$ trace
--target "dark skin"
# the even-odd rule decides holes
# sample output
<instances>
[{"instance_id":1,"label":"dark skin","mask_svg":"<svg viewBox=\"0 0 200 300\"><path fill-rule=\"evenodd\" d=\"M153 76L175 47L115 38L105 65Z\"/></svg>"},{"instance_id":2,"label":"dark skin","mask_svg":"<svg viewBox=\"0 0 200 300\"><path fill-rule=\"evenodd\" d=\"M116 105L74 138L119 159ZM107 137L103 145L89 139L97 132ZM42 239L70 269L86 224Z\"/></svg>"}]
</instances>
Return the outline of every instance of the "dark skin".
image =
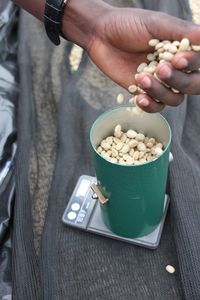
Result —
<instances>
[{"instance_id":1,"label":"dark skin","mask_svg":"<svg viewBox=\"0 0 200 300\"><path fill-rule=\"evenodd\" d=\"M126 89L130 85L135 83L141 87L147 93L137 95L137 104L144 110L148 112L154 112L161 111L165 105L174 106L181 104L184 98L184 94L200 94L200 73L196 72L186 74L181 70L193 70L200 67L200 52L178 52L170 63L166 62L158 66L156 70L157 76L165 83L181 92L180 94L175 94L157 80L150 73L142 73L136 76L136 69L140 63L146 61L146 56L149 52L153 52L153 48L148 45L148 41L153 38L161 40L180 40L186 36L192 44L200 44L200 26L179 19L160 12L155 12L146 10L131 8L119 8L113 7L100 0L69 0L65 9L62 21L62 30L65 37L87 50L88 54L96 65L111 79ZM27 10L41 20L43 19L44 5L44 0L38 0L34 1L28 0L16 0L15 2ZM155 99L160 101L159 104Z\"/></svg>"}]
</instances>

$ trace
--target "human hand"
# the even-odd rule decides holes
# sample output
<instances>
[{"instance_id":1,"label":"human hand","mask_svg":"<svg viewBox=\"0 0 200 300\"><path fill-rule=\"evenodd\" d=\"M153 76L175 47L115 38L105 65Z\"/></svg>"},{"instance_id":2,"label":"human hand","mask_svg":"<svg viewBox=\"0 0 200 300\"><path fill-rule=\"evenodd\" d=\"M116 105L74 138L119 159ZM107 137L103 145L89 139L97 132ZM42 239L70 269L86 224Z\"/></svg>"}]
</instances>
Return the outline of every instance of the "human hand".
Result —
<instances>
[{"instance_id":1,"label":"human hand","mask_svg":"<svg viewBox=\"0 0 200 300\"><path fill-rule=\"evenodd\" d=\"M140 63L146 61L147 54L152 51L152 47L148 46L148 41L153 38L161 40L180 40L184 37L188 38L192 44L200 44L200 27L192 23L181 20L163 13L133 8L114 8L104 3L100 10L101 1L93 1L88 4L88 0L84 0L85 2L82 10L86 6L90 16L88 20L86 11L83 13L88 22L79 22L83 25L78 27L81 34L81 38L75 39L79 45L83 46L88 52L91 58L100 69L115 82L127 89L129 85L136 83L147 93L137 95L137 105L147 112L154 112L162 110L165 105L176 106L180 104L184 98L184 94L200 94L200 87L198 84L200 80L200 73L194 72L188 74L181 71L182 69L195 70L200 66L200 53L190 52L180 52L176 54L171 62L166 62L159 65L156 70L157 76L165 83L181 92L180 94L175 94L161 83L148 73L142 73L136 78L137 68ZM71 0L71 6L76 5L76 0ZM83 27L87 35L84 39ZM88 8L92 5L92 9Z\"/></svg>"}]
</instances>

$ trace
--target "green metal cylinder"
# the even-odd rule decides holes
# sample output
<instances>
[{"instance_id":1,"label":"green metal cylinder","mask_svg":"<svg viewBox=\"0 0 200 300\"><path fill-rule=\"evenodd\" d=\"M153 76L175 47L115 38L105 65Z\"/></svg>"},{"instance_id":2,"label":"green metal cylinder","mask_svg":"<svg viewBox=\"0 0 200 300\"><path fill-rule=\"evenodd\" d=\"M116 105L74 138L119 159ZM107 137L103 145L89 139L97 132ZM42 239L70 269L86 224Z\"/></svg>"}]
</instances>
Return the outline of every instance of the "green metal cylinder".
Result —
<instances>
[{"instance_id":1,"label":"green metal cylinder","mask_svg":"<svg viewBox=\"0 0 200 300\"><path fill-rule=\"evenodd\" d=\"M162 115L158 113L154 114L143 113L142 115L134 115L127 111L126 107L122 106L105 112L94 122L90 132L90 139L93 151L94 163L96 174L98 184L103 195L109 199L107 203L101 206L101 211L104 222L112 231L118 235L130 238L137 238L151 233L158 225L163 215L164 201L168 169L171 138L171 131L169 125ZM164 150L161 156L152 161L147 162L139 165L123 165L112 163L101 156L96 150L102 140L108 136L113 134L113 129L117 124L121 124L123 130L133 129L147 136L155 138L164 144Z\"/></svg>"}]
</instances>

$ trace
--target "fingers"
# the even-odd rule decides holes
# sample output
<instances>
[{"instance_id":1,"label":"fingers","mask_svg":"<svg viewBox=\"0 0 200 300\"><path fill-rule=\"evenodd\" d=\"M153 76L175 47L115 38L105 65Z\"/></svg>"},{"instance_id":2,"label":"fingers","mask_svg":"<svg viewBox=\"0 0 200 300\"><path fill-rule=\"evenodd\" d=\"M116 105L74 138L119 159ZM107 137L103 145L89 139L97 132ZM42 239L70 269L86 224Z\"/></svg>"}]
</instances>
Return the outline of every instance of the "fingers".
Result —
<instances>
[{"instance_id":1,"label":"fingers","mask_svg":"<svg viewBox=\"0 0 200 300\"><path fill-rule=\"evenodd\" d=\"M183 101L184 97L182 94L177 94L173 93L170 89L165 86L150 74L148 73L142 73L136 75L135 78L138 86L144 90L152 99L155 99L165 104L172 106L176 106L180 104Z\"/></svg>"},{"instance_id":2,"label":"fingers","mask_svg":"<svg viewBox=\"0 0 200 300\"><path fill-rule=\"evenodd\" d=\"M172 64L174 68L182 70L182 69L187 70L193 71L194 70L198 70L198 69L200 66L200 53L198 52L191 51L187 51L185 52L180 52L175 55L172 61Z\"/></svg>"},{"instance_id":3,"label":"fingers","mask_svg":"<svg viewBox=\"0 0 200 300\"><path fill-rule=\"evenodd\" d=\"M183 72L178 70L174 69L170 63L164 63L157 67L156 72L157 76L163 81L171 87L172 87L178 90L183 94L200 94L200 84L199 86L200 78L200 73L198 72L193 72L189 74Z\"/></svg>"},{"instance_id":4,"label":"fingers","mask_svg":"<svg viewBox=\"0 0 200 300\"><path fill-rule=\"evenodd\" d=\"M144 111L149 112L147 113L152 113L159 112L163 110L165 106L165 104L161 102L157 102L151 98L146 94L140 94L135 96L136 97L135 99L137 106L138 106Z\"/></svg>"},{"instance_id":5,"label":"fingers","mask_svg":"<svg viewBox=\"0 0 200 300\"><path fill-rule=\"evenodd\" d=\"M137 105L142 109L147 112L155 112L161 111L164 107L164 105L175 106L181 104L184 99L184 94L200 94L200 72L194 71L190 73L186 73L181 70L174 69L171 63L166 62L157 66L156 73L158 80L148 73L140 73L135 76L136 83L140 88L144 90L146 94L141 94L137 96ZM182 69L189 70L193 68L197 69L200 65L200 54L198 53L187 52L183 53L177 54L175 60L173 60L173 64ZM169 88L173 88L181 92L179 93L175 93ZM159 80L160 78L161 82Z\"/></svg>"}]
</instances>

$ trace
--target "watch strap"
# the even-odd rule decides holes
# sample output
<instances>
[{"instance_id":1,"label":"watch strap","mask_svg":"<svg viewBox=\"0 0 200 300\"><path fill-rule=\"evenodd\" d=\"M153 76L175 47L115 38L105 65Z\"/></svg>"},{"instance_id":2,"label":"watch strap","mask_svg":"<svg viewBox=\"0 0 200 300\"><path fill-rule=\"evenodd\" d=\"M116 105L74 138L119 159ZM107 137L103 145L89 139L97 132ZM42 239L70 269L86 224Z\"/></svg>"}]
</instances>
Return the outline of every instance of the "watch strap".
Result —
<instances>
[{"instance_id":1,"label":"watch strap","mask_svg":"<svg viewBox=\"0 0 200 300\"><path fill-rule=\"evenodd\" d=\"M44 18L44 23L46 31L47 34L49 38L55 45L59 45L60 43L61 28L61 22L64 6L66 5L67 1L68 0L46 0Z\"/></svg>"}]
</instances>

